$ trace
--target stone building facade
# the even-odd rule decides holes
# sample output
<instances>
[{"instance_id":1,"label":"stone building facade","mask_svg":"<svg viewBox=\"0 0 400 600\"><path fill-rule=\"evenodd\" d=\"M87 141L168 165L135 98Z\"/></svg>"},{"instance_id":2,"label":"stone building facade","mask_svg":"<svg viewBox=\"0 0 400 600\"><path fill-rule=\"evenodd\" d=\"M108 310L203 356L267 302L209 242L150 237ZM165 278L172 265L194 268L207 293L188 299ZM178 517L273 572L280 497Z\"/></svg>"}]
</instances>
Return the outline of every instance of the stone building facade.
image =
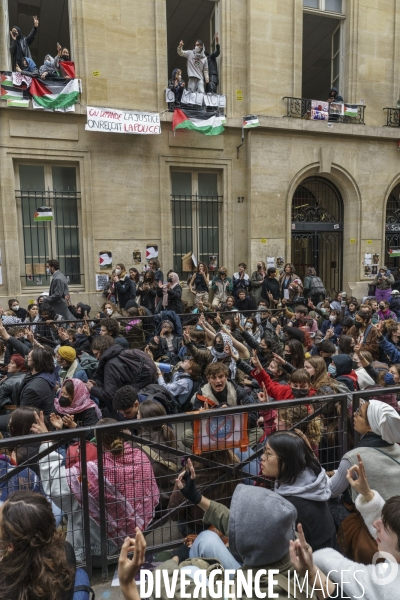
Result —
<instances>
[{"instance_id":1,"label":"stone building facade","mask_svg":"<svg viewBox=\"0 0 400 600\"><path fill-rule=\"evenodd\" d=\"M82 87L80 102L73 114L7 107L0 99L0 244L2 259L1 298L17 297L23 305L49 287L49 279L28 273L25 264L58 255L64 258L65 271L70 271L72 299L101 303L101 294L96 294L95 273L99 273L99 252L112 251L113 262L133 266L133 251L141 250L143 268L146 246L157 245L163 269L181 269L181 256L190 250L206 262L212 255L232 273L243 259L253 271L257 261L280 257L295 264L301 276L307 266L316 266L330 292L344 289L360 298L366 294L371 271L365 268L365 255L379 255L378 264L387 264L389 248L400 246L397 236L400 201L399 127L387 126L387 116L398 125L400 50L400 9L397 0L136 0L68 0L28 0L23 4L2 0L6 21L0 32L0 71L10 70L9 31L15 17L26 36L33 14L40 12L39 39L31 52L40 66L44 53L55 47L56 41L69 46ZM225 133L214 138L187 131L172 132L172 113L166 111L165 89L173 67L180 66L187 81L185 60L178 57L175 50L181 38L189 49L200 36L208 48L215 48L215 31L220 35L220 91L227 99ZM85 131L87 105L161 113L161 134L145 136ZM305 105L287 98L326 100L333 83L346 102L359 105L357 118L343 123L303 119ZM47 199L59 215L48 231L33 231L30 210ZM242 144L242 116L258 114L260 127L245 131Z\"/></svg>"}]
</instances>

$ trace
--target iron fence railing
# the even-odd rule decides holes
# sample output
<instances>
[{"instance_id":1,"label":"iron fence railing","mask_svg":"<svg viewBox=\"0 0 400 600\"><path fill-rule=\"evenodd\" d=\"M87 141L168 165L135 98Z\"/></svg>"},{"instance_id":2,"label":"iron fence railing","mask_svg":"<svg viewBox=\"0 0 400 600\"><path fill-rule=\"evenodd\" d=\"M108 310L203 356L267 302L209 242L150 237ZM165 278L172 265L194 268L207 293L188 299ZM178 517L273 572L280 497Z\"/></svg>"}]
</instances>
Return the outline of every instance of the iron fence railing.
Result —
<instances>
[{"instance_id":1,"label":"iron fence railing","mask_svg":"<svg viewBox=\"0 0 400 600\"><path fill-rule=\"evenodd\" d=\"M136 523L145 531L148 554L178 547L188 533L197 533L205 527L199 514L174 486L175 479L189 457L196 465L197 484L204 496L229 505L234 488L238 483L273 485L260 475L260 458L264 449L262 425L254 420L267 411L276 411L275 427L287 430L299 429L308 437L322 466L329 470L337 468L342 457L357 439L350 418L362 401L389 393L386 388L351 393L231 407L193 413L184 413L148 419L132 420L97 426L93 429L79 428L20 437L0 439L0 490L7 495L17 489L38 489L33 474L39 475L41 491L51 500L58 526L66 530L66 538L74 546L79 565L84 565L90 574L93 566L101 567L104 581L108 576L108 565L116 562L124 535L132 535ZM73 465L68 448L77 443L79 460ZM95 456L87 460L89 437L95 438ZM233 432L242 442L242 448L230 448ZM5 459L12 454L16 459L17 467ZM399 394L400 387L393 387L389 392ZM247 415L248 425L241 415Z\"/></svg>"},{"instance_id":2,"label":"iron fence railing","mask_svg":"<svg viewBox=\"0 0 400 600\"><path fill-rule=\"evenodd\" d=\"M283 97L283 100L286 100L286 117L290 117L307 119L311 119L311 107L312 99L289 97ZM365 125L364 115L366 106L364 105L357 105L357 115L353 117L353 116L333 114L330 114L328 121L334 123L345 123Z\"/></svg>"},{"instance_id":3,"label":"iron fence railing","mask_svg":"<svg viewBox=\"0 0 400 600\"><path fill-rule=\"evenodd\" d=\"M93 566L101 567L104 580L108 578L108 565L116 561L124 536L134 534L134 527L137 523L146 532L147 552L152 553L177 547L186 535L199 532L204 526L196 510L174 487L174 481L182 468L182 462L190 458L196 466L197 484L203 495L228 505L235 487L239 483L273 485L260 475L260 460L264 445L260 441L264 431L249 420L265 409L277 411L279 417L285 411L285 419L292 418L292 425L284 429L298 428L307 433L308 423L318 420L321 428L320 441L313 446L324 467L335 468L348 447L347 436L349 394L330 397L271 402L266 405L256 404L165 416L160 418L127 421L95 427L91 434L96 438L96 459L86 460L87 445L90 429L84 428L0 440L0 455L15 453L18 467L4 468L4 460L0 459L0 488L17 489L22 477L25 490L29 485L28 470L39 475L41 488L53 504L55 514L66 531L66 538L74 547L80 565L85 565L90 574ZM73 442L79 445L80 461L74 465L70 465L67 449ZM234 428L235 436L242 439L243 448L230 448L229 426ZM241 415L247 415L249 422L247 429ZM299 418L298 413L300 407L307 407ZM334 430L334 441L327 444ZM166 426L169 432L168 438L163 434ZM194 432L192 426L196 421L198 425Z\"/></svg>"},{"instance_id":4,"label":"iron fence railing","mask_svg":"<svg viewBox=\"0 0 400 600\"><path fill-rule=\"evenodd\" d=\"M396 108L386 107L382 109L386 112L386 126L393 127L400 127L400 108Z\"/></svg>"}]
</instances>

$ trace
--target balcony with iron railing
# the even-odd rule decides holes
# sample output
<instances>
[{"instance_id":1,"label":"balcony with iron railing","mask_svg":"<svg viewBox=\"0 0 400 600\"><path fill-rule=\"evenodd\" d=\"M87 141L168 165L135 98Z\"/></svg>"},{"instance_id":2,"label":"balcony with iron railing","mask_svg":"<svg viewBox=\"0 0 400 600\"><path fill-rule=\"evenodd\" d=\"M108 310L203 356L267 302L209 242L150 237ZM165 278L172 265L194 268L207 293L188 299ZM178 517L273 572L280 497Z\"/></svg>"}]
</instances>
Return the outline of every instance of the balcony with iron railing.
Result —
<instances>
[{"instance_id":1,"label":"balcony with iron railing","mask_svg":"<svg viewBox=\"0 0 400 600\"><path fill-rule=\"evenodd\" d=\"M391 127L400 127L400 107L386 107L382 109L386 112L386 125L384 126Z\"/></svg>"},{"instance_id":2,"label":"balcony with iron railing","mask_svg":"<svg viewBox=\"0 0 400 600\"><path fill-rule=\"evenodd\" d=\"M306 98L287 97L283 97L283 100L286 101L286 115L283 117L299 118L309 120L323 121L331 123L344 123L360 125L365 125L364 115L366 106L361 104L361 105L346 103L335 103L335 110L332 110L333 106L329 105L327 111L321 110L322 105L327 104L325 101L318 101L319 108L312 106L315 100Z\"/></svg>"}]
</instances>

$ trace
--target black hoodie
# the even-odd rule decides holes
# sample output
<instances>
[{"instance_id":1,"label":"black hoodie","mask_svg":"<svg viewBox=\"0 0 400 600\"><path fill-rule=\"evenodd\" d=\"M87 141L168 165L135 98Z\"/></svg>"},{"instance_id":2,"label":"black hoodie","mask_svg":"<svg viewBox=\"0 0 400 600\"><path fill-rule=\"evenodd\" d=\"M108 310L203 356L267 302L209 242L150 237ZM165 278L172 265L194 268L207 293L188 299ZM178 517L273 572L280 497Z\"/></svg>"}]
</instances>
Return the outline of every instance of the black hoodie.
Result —
<instances>
[{"instance_id":1,"label":"black hoodie","mask_svg":"<svg viewBox=\"0 0 400 600\"><path fill-rule=\"evenodd\" d=\"M12 58L12 70L16 72L16 65L18 64L22 70L23 68L23 57L32 58L29 47L32 43L36 35L37 29L35 26L27 37L23 37L20 28L17 26L13 26L12 29L16 29L18 33L18 36L16 40L10 37L11 42L10 45L10 51Z\"/></svg>"}]
</instances>

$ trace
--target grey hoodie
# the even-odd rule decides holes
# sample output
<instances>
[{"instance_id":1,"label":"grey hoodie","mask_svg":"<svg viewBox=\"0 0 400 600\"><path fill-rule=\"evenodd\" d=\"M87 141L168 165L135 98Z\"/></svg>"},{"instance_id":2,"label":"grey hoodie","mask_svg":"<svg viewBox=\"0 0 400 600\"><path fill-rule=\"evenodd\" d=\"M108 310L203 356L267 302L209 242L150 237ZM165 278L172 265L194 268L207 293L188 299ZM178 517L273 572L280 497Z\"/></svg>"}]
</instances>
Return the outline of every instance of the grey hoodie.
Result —
<instances>
[{"instance_id":1,"label":"grey hoodie","mask_svg":"<svg viewBox=\"0 0 400 600\"><path fill-rule=\"evenodd\" d=\"M275 485L275 491L282 496L294 496L309 500L320 501L327 501L331 496L331 490L328 476L323 468L317 477L312 470L307 469L297 477L296 481L292 484L279 484L276 480Z\"/></svg>"},{"instance_id":2,"label":"grey hoodie","mask_svg":"<svg viewBox=\"0 0 400 600\"><path fill-rule=\"evenodd\" d=\"M232 497L229 518L229 549L236 558L247 567L257 567L276 562L288 553L289 541L295 539L295 523L297 516L296 508L288 501L274 492L265 488L248 486L239 483Z\"/></svg>"},{"instance_id":3,"label":"grey hoodie","mask_svg":"<svg viewBox=\"0 0 400 600\"><path fill-rule=\"evenodd\" d=\"M179 55L187 57L187 67L188 77L193 77L201 80L205 80L209 78L208 65L207 58L204 53L204 46L201 53L197 53L193 50L184 51L180 45L177 50Z\"/></svg>"}]
</instances>

